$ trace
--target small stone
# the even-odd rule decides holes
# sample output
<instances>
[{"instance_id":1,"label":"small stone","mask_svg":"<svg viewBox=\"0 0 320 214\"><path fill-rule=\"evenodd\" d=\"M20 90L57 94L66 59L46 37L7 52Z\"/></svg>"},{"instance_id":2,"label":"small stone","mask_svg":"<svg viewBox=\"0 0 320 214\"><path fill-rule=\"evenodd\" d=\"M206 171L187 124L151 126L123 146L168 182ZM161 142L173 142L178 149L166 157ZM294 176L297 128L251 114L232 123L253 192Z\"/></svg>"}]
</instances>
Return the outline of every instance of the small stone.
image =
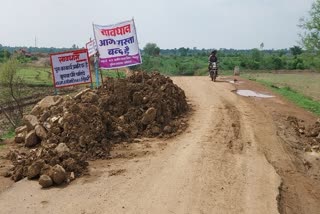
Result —
<instances>
[{"instance_id":1,"label":"small stone","mask_svg":"<svg viewBox=\"0 0 320 214\"><path fill-rule=\"evenodd\" d=\"M300 134L304 134L305 133L304 130L300 129L298 130Z\"/></svg>"},{"instance_id":2,"label":"small stone","mask_svg":"<svg viewBox=\"0 0 320 214\"><path fill-rule=\"evenodd\" d=\"M50 123L46 122L44 122L43 125L46 130L49 131L51 128L52 127Z\"/></svg>"},{"instance_id":3,"label":"small stone","mask_svg":"<svg viewBox=\"0 0 320 214\"><path fill-rule=\"evenodd\" d=\"M64 118L62 117L58 120L58 124L62 126L64 122Z\"/></svg>"},{"instance_id":4,"label":"small stone","mask_svg":"<svg viewBox=\"0 0 320 214\"><path fill-rule=\"evenodd\" d=\"M40 139L37 136L34 130L31 131L26 135L25 140L25 146L28 147L32 147L40 143Z\"/></svg>"},{"instance_id":5,"label":"small stone","mask_svg":"<svg viewBox=\"0 0 320 214\"><path fill-rule=\"evenodd\" d=\"M44 98L39 102L35 105L35 107L31 110L31 114L37 116L41 115L43 112L53 106L55 106L61 103L63 100L61 96L48 96Z\"/></svg>"},{"instance_id":6,"label":"small stone","mask_svg":"<svg viewBox=\"0 0 320 214\"><path fill-rule=\"evenodd\" d=\"M161 131L161 129L157 126L153 126L151 130L152 134L155 134L156 135L160 133Z\"/></svg>"},{"instance_id":7,"label":"small stone","mask_svg":"<svg viewBox=\"0 0 320 214\"><path fill-rule=\"evenodd\" d=\"M27 131L27 126L25 125L26 126L21 126L15 129L15 133L17 134L22 133Z\"/></svg>"},{"instance_id":8,"label":"small stone","mask_svg":"<svg viewBox=\"0 0 320 214\"><path fill-rule=\"evenodd\" d=\"M54 117L50 118L51 123L54 123L60 119L60 117L58 116L52 116Z\"/></svg>"},{"instance_id":9,"label":"small stone","mask_svg":"<svg viewBox=\"0 0 320 214\"><path fill-rule=\"evenodd\" d=\"M27 175L28 179L32 179L38 177L40 174L41 170L45 163L43 160L39 160L35 162L30 166L29 165L28 170Z\"/></svg>"},{"instance_id":10,"label":"small stone","mask_svg":"<svg viewBox=\"0 0 320 214\"><path fill-rule=\"evenodd\" d=\"M90 91L86 93L84 93L81 97L81 101L84 103L94 103L98 102L99 96L95 93Z\"/></svg>"},{"instance_id":11,"label":"small stone","mask_svg":"<svg viewBox=\"0 0 320 214\"><path fill-rule=\"evenodd\" d=\"M37 136L42 140L46 139L47 137L47 132L43 126L38 124L37 126L36 124L35 131Z\"/></svg>"},{"instance_id":12,"label":"small stone","mask_svg":"<svg viewBox=\"0 0 320 214\"><path fill-rule=\"evenodd\" d=\"M119 119L121 122L125 122L125 117L123 115L119 117Z\"/></svg>"},{"instance_id":13,"label":"small stone","mask_svg":"<svg viewBox=\"0 0 320 214\"><path fill-rule=\"evenodd\" d=\"M17 166L17 167L14 171L12 177L12 179L16 182L20 180L24 177L23 174L23 167L21 166Z\"/></svg>"},{"instance_id":14,"label":"small stone","mask_svg":"<svg viewBox=\"0 0 320 214\"><path fill-rule=\"evenodd\" d=\"M75 180L75 176L74 172L71 172L70 177L70 178L71 181Z\"/></svg>"},{"instance_id":15,"label":"small stone","mask_svg":"<svg viewBox=\"0 0 320 214\"><path fill-rule=\"evenodd\" d=\"M51 132L57 135L61 135L60 134L62 130L61 131L60 127L56 126L54 126L51 128Z\"/></svg>"},{"instance_id":16,"label":"small stone","mask_svg":"<svg viewBox=\"0 0 320 214\"><path fill-rule=\"evenodd\" d=\"M82 95L91 90L92 89L86 88L88 89L83 90L74 96L74 99L77 99L81 97Z\"/></svg>"},{"instance_id":17,"label":"small stone","mask_svg":"<svg viewBox=\"0 0 320 214\"><path fill-rule=\"evenodd\" d=\"M144 125L150 124L150 123L154 121L156 117L157 111L154 107L149 108L146 112L145 112L141 121Z\"/></svg>"},{"instance_id":18,"label":"small stone","mask_svg":"<svg viewBox=\"0 0 320 214\"><path fill-rule=\"evenodd\" d=\"M172 133L172 127L170 126L165 126L164 128L164 132L168 134Z\"/></svg>"},{"instance_id":19,"label":"small stone","mask_svg":"<svg viewBox=\"0 0 320 214\"><path fill-rule=\"evenodd\" d=\"M15 143L23 143L25 141L26 133L27 132L21 132L23 133L18 133L15 137Z\"/></svg>"},{"instance_id":20,"label":"small stone","mask_svg":"<svg viewBox=\"0 0 320 214\"><path fill-rule=\"evenodd\" d=\"M48 111L46 111L41 115L40 120L41 122L45 122L50 116L50 112Z\"/></svg>"},{"instance_id":21,"label":"small stone","mask_svg":"<svg viewBox=\"0 0 320 214\"><path fill-rule=\"evenodd\" d=\"M311 147L312 151L319 152L320 148L319 145L316 145Z\"/></svg>"},{"instance_id":22,"label":"small stone","mask_svg":"<svg viewBox=\"0 0 320 214\"><path fill-rule=\"evenodd\" d=\"M314 131L311 131L310 134L309 132L307 136L310 137L317 137L318 136L318 132Z\"/></svg>"},{"instance_id":23,"label":"small stone","mask_svg":"<svg viewBox=\"0 0 320 214\"><path fill-rule=\"evenodd\" d=\"M64 182L66 179L67 178L65 169L61 166L57 164L57 165L54 166L52 170L53 172L52 177L52 181L53 179L54 183L58 184L58 185Z\"/></svg>"},{"instance_id":24,"label":"small stone","mask_svg":"<svg viewBox=\"0 0 320 214\"><path fill-rule=\"evenodd\" d=\"M52 168L49 164L44 164L42 168L41 167L40 175L46 175L51 176L52 174L52 170L53 166Z\"/></svg>"},{"instance_id":25,"label":"small stone","mask_svg":"<svg viewBox=\"0 0 320 214\"><path fill-rule=\"evenodd\" d=\"M58 154L66 152L69 152L70 150L66 144L64 143L59 143L57 147L55 149L58 153Z\"/></svg>"},{"instance_id":26,"label":"small stone","mask_svg":"<svg viewBox=\"0 0 320 214\"><path fill-rule=\"evenodd\" d=\"M23 118L23 120L27 127L27 131L30 131L34 129L35 127L39 122L36 116L32 115L25 115Z\"/></svg>"},{"instance_id":27,"label":"small stone","mask_svg":"<svg viewBox=\"0 0 320 214\"><path fill-rule=\"evenodd\" d=\"M50 177L47 175L41 175L39 180L39 184L44 188L47 188L53 185L53 181L52 181L51 177Z\"/></svg>"}]
</instances>

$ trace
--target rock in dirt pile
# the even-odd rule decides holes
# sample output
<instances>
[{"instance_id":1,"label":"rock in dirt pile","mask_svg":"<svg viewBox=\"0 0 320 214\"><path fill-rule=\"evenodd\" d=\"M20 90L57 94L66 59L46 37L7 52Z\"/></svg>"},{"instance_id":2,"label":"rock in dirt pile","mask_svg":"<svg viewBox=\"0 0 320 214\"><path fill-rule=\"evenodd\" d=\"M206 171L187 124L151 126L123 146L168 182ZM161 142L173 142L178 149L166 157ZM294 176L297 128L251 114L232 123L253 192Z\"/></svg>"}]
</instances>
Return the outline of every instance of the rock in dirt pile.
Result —
<instances>
[{"instance_id":1,"label":"rock in dirt pile","mask_svg":"<svg viewBox=\"0 0 320 214\"><path fill-rule=\"evenodd\" d=\"M16 181L26 177L30 179L39 178L39 182L44 188L56 184L67 183L80 176L86 171L88 164L87 160L104 159L109 157L111 145L123 141L129 142L136 138L143 137L151 137L171 135L182 129L181 120L186 114L188 107L184 91L174 84L171 79L155 73L150 75L145 73L139 72L125 79L115 79L109 78L105 80L104 86L96 90L87 89L82 91L73 97L69 96L47 96L34 107L29 115L25 115L23 119L25 125L16 129L15 141L30 149L25 152L17 151L11 151L7 157L13 161L14 168L6 174Z\"/></svg>"},{"instance_id":2,"label":"rock in dirt pile","mask_svg":"<svg viewBox=\"0 0 320 214\"><path fill-rule=\"evenodd\" d=\"M304 144L304 149L307 153L312 151L316 152L320 152L320 118L313 124L312 125L307 127L304 125L304 121L297 118L293 116L288 116L287 120L294 129L296 133L303 141L305 145Z\"/></svg>"}]
</instances>

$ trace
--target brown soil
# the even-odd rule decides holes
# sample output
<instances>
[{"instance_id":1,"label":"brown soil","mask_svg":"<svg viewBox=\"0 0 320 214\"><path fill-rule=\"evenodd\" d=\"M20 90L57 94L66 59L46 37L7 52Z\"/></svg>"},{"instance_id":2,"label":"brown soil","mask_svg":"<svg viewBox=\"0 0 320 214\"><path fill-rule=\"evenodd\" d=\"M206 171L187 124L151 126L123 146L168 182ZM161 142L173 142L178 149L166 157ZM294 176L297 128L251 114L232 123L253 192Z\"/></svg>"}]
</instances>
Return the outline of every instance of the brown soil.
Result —
<instances>
[{"instance_id":1,"label":"brown soil","mask_svg":"<svg viewBox=\"0 0 320 214\"><path fill-rule=\"evenodd\" d=\"M26 177L30 179L39 178L42 174L54 178L54 167L58 170L61 178L57 180L56 184L60 184L61 179L68 183L87 172L88 160L105 159L110 157L110 149L114 144L125 141L131 142L136 138L145 137L157 137L172 136L182 131L186 125L183 121L183 114L187 113L188 106L184 92L173 83L171 79L158 74L137 73L125 79L106 79L104 86L96 90L86 89L73 97L67 96L46 97L33 108L29 115L24 116L25 126L16 129L16 143L23 142L26 147L32 148L28 151L11 150L7 157L13 162L14 168L7 173L16 182Z\"/></svg>"},{"instance_id":2,"label":"brown soil","mask_svg":"<svg viewBox=\"0 0 320 214\"><path fill-rule=\"evenodd\" d=\"M319 153L308 142L315 138L308 135L316 126L317 116L299 108L278 96L268 99L248 97L241 97L232 92L236 89L248 89L263 93L272 93L262 86L244 79L242 84L231 84L221 77L217 83L211 82L208 77L176 77L173 81L184 90L194 110L189 120L189 126L184 133L169 139L144 139L129 143L118 144L110 154L113 159L90 162L88 174L72 183L67 190L55 188L43 192L37 183L22 180L0 194L0 208L3 213L195 213L295 213L309 214L319 213L320 207ZM304 126L305 134L296 129Z\"/></svg>"}]
</instances>

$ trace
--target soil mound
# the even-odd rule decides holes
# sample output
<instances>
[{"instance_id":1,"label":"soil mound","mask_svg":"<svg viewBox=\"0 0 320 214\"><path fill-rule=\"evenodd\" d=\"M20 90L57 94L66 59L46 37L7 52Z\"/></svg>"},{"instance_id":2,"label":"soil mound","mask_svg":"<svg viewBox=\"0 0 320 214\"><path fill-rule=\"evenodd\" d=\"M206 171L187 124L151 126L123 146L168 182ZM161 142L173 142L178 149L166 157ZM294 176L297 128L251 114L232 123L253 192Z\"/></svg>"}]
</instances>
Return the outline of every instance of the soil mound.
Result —
<instances>
[{"instance_id":1,"label":"soil mound","mask_svg":"<svg viewBox=\"0 0 320 214\"><path fill-rule=\"evenodd\" d=\"M307 151L311 151L320 152L320 118L314 123L310 126L306 126L305 127L304 122L293 116L288 116L287 120L294 129L295 130L297 135L302 139L305 144L305 148L303 148Z\"/></svg>"},{"instance_id":2,"label":"soil mound","mask_svg":"<svg viewBox=\"0 0 320 214\"><path fill-rule=\"evenodd\" d=\"M71 181L85 172L88 165L87 160L104 159L109 157L111 145L123 141L129 142L136 138L143 137L160 137L168 135L174 135L177 131L182 129L185 123L180 123L181 119L188 110L188 105L184 91L174 84L169 77L165 77L157 73L149 74L139 72L125 79L106 79L103 87L96 90L87 89L82 91L73 97L69 96L50 96L45 98L34 107L29 115L24 116L24 126L16 128L16 143L22 143L27 147L31 149L26 152L12 151L7 155L15 166L12 171L7 173L13 180L17 181L25 177L32 179L41 177L40 184L44 187Z\"/></svg>"}]
</instances>

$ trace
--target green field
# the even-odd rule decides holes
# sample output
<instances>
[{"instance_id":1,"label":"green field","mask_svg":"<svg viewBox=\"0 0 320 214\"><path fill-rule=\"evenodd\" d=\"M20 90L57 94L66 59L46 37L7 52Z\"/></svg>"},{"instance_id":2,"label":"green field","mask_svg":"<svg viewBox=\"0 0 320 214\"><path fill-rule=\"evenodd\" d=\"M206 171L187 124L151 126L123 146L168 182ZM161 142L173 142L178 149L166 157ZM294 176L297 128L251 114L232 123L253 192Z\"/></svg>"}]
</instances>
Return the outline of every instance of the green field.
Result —
<instances>
[{"instance_id":1,"label":"green field","mask_svg":"<svg viewBox=\"0 0 320 214\"><path fill-rule=\"evenodd\" d=\"M280 74L272 73L248 73L242 74L240 75L250 79L258 81L264 81L272 84L277 87L282 88L288 87L295 91L313 99L317 101L320 101L320 74L318 73L310 73L305 72L301 73L289 73L285 74L281 73Z\"/></svg>"},{"instance_id":2,"label":"green field","mask_svg":"<svg viewBox=\"0 0 320 214\"><path fill-rule=\"evenodd\" d=\"M320 73L302 72L304 73L288 73L284 74L268 73L247 73L240 75L246 78L256 81L271 88L276 93L280 94L297 105L310 111L320 115Z\"/></svg>"},{"instance_id":3,"label":"green field","mask_svg":"<svg viewBox=\"0 0 320 214\"><path fill-rule=\"evenodd\" d=\"M37 86L39 85L46 86L53 86L53 84L51 68L47 68L27 67L23 67L25 68L20 68L17 73L18 73L19 78L20 76L26 84ZM110 76L108 77L113 77L117 78L118 77L118 73L114 70L102 70L102 73L103 77ZM121 78L124 78L125 76L124 70L120 69L119 70L119 74ZM94 72L92 72L92 81L94 82L96 81ZM100 79L100 74L99 77Z\"/></svg>"},{"instance_id":4,"label":"green field","mask_svg":"<svg viewBox=\"0 0 320 214\"><path fill-rule=\"evenodd\" d=\"M1 139L10 139L14 137L15 135L15 131L12 129L9 130L5 133L0 136Z\"/></svg>"},{"instance_id":5,"label":"green field","mask_svg":"<svg viewBox=\"0 0 320 214\"><path fill-rule=\"evenodd\" d=\"M21 67L23 68L19 68L17 73L19 77L21 77L26 84L37 85L44 85L51 86L53 85L52 78L51 68L46 68L28 67Z\"/></svg>"}]
</instances>

